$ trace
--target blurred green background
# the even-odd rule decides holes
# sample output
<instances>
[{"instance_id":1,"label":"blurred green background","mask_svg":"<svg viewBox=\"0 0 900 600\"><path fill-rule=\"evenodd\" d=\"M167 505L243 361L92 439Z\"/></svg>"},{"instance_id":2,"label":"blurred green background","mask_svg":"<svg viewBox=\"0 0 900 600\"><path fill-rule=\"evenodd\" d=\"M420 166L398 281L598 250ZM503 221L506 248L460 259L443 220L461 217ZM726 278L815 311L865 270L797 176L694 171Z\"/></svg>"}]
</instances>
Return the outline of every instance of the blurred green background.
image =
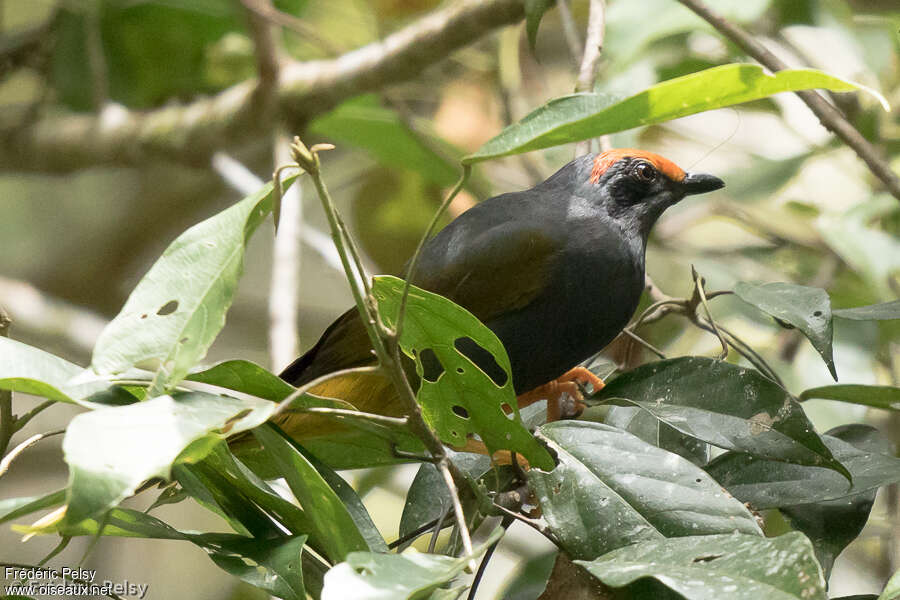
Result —
<instances>
[{"instance_id":1,"label":"blurred green background","mask_svg":"<svg viewBox=\"0 0 900 600\"><path fill-rule=\"evenodd\" d=\"M706 277L708 289L728 289L737 281L787 281L827 288L836 308L895 300L900 290L900 204L883 190L854 153L833 138L795 95L785 95L610 136L613 147L640 147L663 154L683 167L718 174L728 187L712 196L689 199L667 212L655 230L648 253L648 272L665 294L690 295L692 264ZM99 162L78 170L65 169L67 156L53 157L48 166L0 163L0 301L13 317L11 336L86 365L94 340L147 268L178 233L243 196L233 183L244 167L266 181L276 164L275 147L286 148L286 134L271 126L268 134L235 144L223 139L218 163L165 160ZM303 141L335 143L323 166L330 188L366 252L373 272L397 273L457 173L456 160L549 99L573 90L587 13L587 0L572 0L543 18L534 52L529 49L523 23L499 29L401 83L372 89L305 123ZM233 0L0 0L0 131L4 136L53 116L77 113L115 118L117 105L142 110L183 106L256 76L257 64L247 9ZM792 66L812 66L881 91L894 107L900 104L900 3L889 0L722 0L714 6L744 26ZM660 81L719 64L748 59L674 0L610 0L596 90L625 96ZM276 28L274 36L282 62L326 59L372 42L414 23L446 4L432 0L278 0L274 7L303 21L304 31ZM150 583L149 597L238 598L253 594L217 569L198 549L178 542L102 539L84 562L106 579ZM334 267L315 193L303 186L300 258L288 267L299 282L298 346L310 347L327 324L353 302L342 273ZM287 361L269 352L273 230L264 226L251 243L238 297L207 362L239 356L279 370ZM832 595L875 592L900 565L900 496L895 485L882 491L865 532L838 560L832 580ZM796 331L784 330L734 297L714 303L714 315L772 361L793 392L831 382L825 365ZM900 322L835 321L835 362L842 382L897 385L900 379ZM465 193L450 206L452 216L490 195L532 186L574 157L572 145L479 164ZM33 495L63 486L66 478L57 437L31 448L0 481L0 497ZM350 473L386 538L393 539L412 467ZM866 94L841 94L831 97L852 123L900 170L900 121ZM806 408L820 431L845 422L869 422L900 442L900 418L885 412L826 401L810 401ZM717 353L718 340L673 317L644 332L670 356ZM540 540L514 527L477 597L494 598L516 561L548 549ZM37 563L57 541L37 538L24 543L9 528L0 531L0 561ZM160 517L177 527L212 530L220 526L208 512L186 503L160 509ZM61 405L35 419L16 439L62 427L77 409ZM92 542L78 538L54 561L75 566ZM615 357L632 365L652 357L633 352ZM18 395L15 406L25 411L31 400ZM77 159L78 144L60 148ZM129 505L144 508L150 500L138 497Z\"/></svg>"}]
</instances>

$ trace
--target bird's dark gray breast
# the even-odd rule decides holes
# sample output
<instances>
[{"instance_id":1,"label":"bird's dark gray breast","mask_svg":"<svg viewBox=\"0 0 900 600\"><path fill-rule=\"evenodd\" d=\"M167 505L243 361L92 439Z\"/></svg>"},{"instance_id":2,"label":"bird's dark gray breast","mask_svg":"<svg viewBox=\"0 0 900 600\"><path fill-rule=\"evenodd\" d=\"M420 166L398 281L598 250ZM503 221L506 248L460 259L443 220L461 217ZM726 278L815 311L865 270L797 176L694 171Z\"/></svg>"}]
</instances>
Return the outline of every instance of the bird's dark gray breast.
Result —
<instances>
[{"instance_id":1,"label":"bird's dark gray breast","mask_svg":"<svg viewBox=\"0 0 900 600\"><path fill-rule=\"evenodd\" d=\"M499 337L509 354L516 392L522 393L553 380L601 350L618 335L636 310L644 284L644 244L640 236L624 233L608 216L587 210L568 217L556 235L565 236L564 250L554 263L545 292L520 310L501 316L486 323Z\"/></svg>"}]
</instances>

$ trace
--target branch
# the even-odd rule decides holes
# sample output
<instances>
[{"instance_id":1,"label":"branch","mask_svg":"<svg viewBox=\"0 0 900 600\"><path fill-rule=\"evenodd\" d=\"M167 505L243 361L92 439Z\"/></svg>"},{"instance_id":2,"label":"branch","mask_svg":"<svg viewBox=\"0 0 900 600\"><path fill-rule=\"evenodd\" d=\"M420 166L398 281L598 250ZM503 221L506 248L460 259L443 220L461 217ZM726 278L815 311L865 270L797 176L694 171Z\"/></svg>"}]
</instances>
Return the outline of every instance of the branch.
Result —
<instances>
[{"instance_id":1,"label":"branch","mask_svg":"<svg viewBox=\"0 0 900 600\"><path fill-rule=\"evenodd\" d=\"M595 83L597 66L602 50L605 31L605 0L590 0L590 10L583 56L580 66L575 88L576 92L592 91ZM586 154L591 151L591 140L584 140L575 145L575 156ZM601 137L601 149L608 149L609 141L603 142Z\"/></svg>"},{"instance_id":2,"label":"branch","mask_svg":"<svg viewBox=\"0 0 900 600\"><path fill-rule=\"evenodd\" d=\"M272 124L256 113L254 93L258 82L249 79L216 95L181 106L168 106L146 112L134 111L121 106L109 107L98 115L69 115L48 117L0 135L0 168L39 171L65 171L104 164L139 165L149 160L174 160L205 167L214 152L226 144L243 145L256 138L271 134ZM496 28L519 21L524 13L522 0L463 0L427 16L379 41L347 53L335 59L288 63L282 66L276 92L277 116L284 120L288 129L298 130L312 118L326 112L348 98L414 77L427 67Z\"/></svg>"},{"instance_id":3,"label":"branch","mask_svg":"<svg viewBox=\"0 0 900 600\"><path fill-rule=\"evenodd\" d=\"M818 118L822 125L835 134L857 153L874 175L882 181L892 195L900 201L900 179L880 155L877 149L866 140L844 117L841 113L816 91L808 90L796 92ZM700 0L678 0L684 5L709 23L723 35L764 66L774 72L788 68L786 64L742 29L711 10Z\"/></svg>"},{"instance_id":4,"label":"branch","mask_svg":"<svg viewBox=\"0 0 900 600\"><path fill-rule=\"evenodd\" d=\"M13 434L15 431L15 416L12 411L12 392L9 390L0 390L0 457L4 456L8 447ZM9 328L11 320L4 307L0 304L0 337L8 337Z\"/></svg>"}]
</instances>

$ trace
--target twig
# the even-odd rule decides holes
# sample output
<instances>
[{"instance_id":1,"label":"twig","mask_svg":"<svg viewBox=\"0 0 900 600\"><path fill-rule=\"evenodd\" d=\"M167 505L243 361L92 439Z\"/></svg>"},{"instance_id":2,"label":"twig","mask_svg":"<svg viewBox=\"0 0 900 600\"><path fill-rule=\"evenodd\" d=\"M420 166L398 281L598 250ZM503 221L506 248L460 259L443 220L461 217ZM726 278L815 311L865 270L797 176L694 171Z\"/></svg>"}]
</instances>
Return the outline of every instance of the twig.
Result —
<instances>
[{"instance_id":1,"label":"twig","mask_svg":"<svg viewBox=\"0 0 900 600\"><path fill-rule=\"evenodd\" d=\"M286 412L296 413L315 414L340 418L357 418L392 427L399 428L406 428L409 420L405 417L392 417L373 413L369 413L356 410L329 408L330 407L297 407L286 410Z\"/></svg>"},{"instance_id":2,"label":"twig","mask_svg":"<svg viewBox=\"0 0 900 600\"><path fill-rule=\"evenodd\" d=\"M597 65L602 51L605 31L605 0L590 0L589 17L583 54L575 87L576 92L592 91L596 78ZM575 156L590 153L591 145L591 140L583 140L575 145ZM608 139L605 143L601 142L601 146L609 146Z\"/></svg>"},{"instance_id":3,"label":"twig","mask_svg":"<svg viewBox=\"0 0 900 600\"><path fill-rule=\"evenodd\" d=\"M382 369L377 366L364 366L345 369L326 374L314 379L299 387L286 398L280 402L273 412L272 417L292 409L291 405L299 398L310 390L332 379L352 374L369 373L377 372Z\"/></svg>"},{"instance_id":4,"label":"twig","mask_svg":"<svg viewBox=\"0 0 900 600\"><path fill-rule=\"evenodd\" d=\"M692 275L695 285L695 293L706 314L707 319L719 341L722 347L722 352L719 357L719 360L724 360L728 354L728 344L720 332L711 314L707 301L704 289L705 281L697 272L692 264Z\"/></svg>"},{"instance_id":5,"label":"twig","mask_svg":"<svg viewBox=\"0 0 900 600\"><path fill-rule=\"evenodd\" d=\"M480 563L477 571L471 584L467 600L475 600L477 590L489 563L502 538L497 538L487 549ZM506 530L510 526L513 520L510 516L505 516L502 521L500 527Z\"/></svg>"},{"instance_id":6,"label":"twig","mask_svg":"<svg viewBox=\"0 0 900 600\"><path fill-rule=\"evenodd\" d=\"M210 98L199 99L183 106L167 106L144 112L120 108L115 120L102 121L98 115L77 115L49 116L0 135L0 168L36 171L65 171L102 164L143 165L154 159L206 165L212 154L227 144L242 144L271 134L271 128L262 127L253 109L255 82L246 80ZM461 0L436 11L383 39L344 54L334 59L283 63L277 91L279 117L290 130L298 130L313 117L325 113L346 99L414 77L426 68L498 27L519 21L525 12L521 0Z\"/></svg>"},{"instance_id":7,"label":"twig","mask_svg":"<svg viewBox=\"0 0 900 600\"><path fill-rule=\"evenodd\" d=\"M880 155L876 148L867 141L839 111L817 92L810 90L795 92L818 118L822 125L842 139L867 165L872 173L882 181L892 195L900 201L900 179ZM684 5L708 22L723 35L764 66L772 71L778 71L788 68L785 63L753 38L740 27L731 23L705 5L701 0L678 0Z\"/></svg>"},{"instance_id":8,"label":"twig","mask_svg":"<svg viewBox=\"0 0 900 600\"><path fill-rule=\"evenodd\" d=\"M439 517L427 522L411 532L408 533L389 543L387 548L392 549L399 548L405 544L432 530L440 521L443 529L446 525Z\"/></svg>"},{"instance_id":9,"label":"twig","mask_svg":"<svg viewBox=\"0 0 900 600\"><path fill-rule=\"evenodd\" d=\"M557 0L556 4L558 12L560 16L563 32L574 65L578 65L582 47L582 45L569 5L568 0Z\"/></svg>"},{"instance_id":10,"label":"twig","mask_svg":"<svg viewBox=\"0 0 900 600\"><path fill-rule=\"evenodd\" d=\"M633 332L630 327L626 327L622 333L643 346L659 357L661 359L666 359L666 355L661 351L651 344Z\"/></svg>"},{"instance_id":11,"label":"twig","mask_svg":"<svg viewBox=\"0 0 900 600\"><path fill-rule=\"evenodd\" d=\"M14 430L17 431L21 430L31 419L44 410L57 404L57 401L53 400L46 400L39 404L26 413L16 418L14 425Z\"/></svg>"},{"instance_id":12,"label":"twig","mask_svg":"<svg viewBox=\"0 0 900 600\"><path fill-rule=\"evenodd\" d=\"M102 4L95 4L85 15L84 22L87 51L94 106L95 110L100 111L108 101L109 97L108 71L103 47L101 29L101 18Z\"/></svg>"},{"instance_id":13,"label":"twig","mask_svg":"<svg viewBox=\"0 0 900 600\"><path fill-rule=\"evenodd\" d=\"M329 54L339 54L342 50L326 37L321 35L314 26L295 16L278 10L269 0L242 0L242 4L250 11L256 15L276 25L290 29L299 34L307 37Z\"/></svg>"},{"instance_id":14,"label":"twig","mask_svg":"<svg viewBox=\"0 0 900 600\"><path fill-rule=\"evenodd\" d=\"M263 92L269 94L276 88L279 69L278 50L271 24L272 19L269 15L273 12L278 12L272 5L270 0L240 0L247 10L249 28L254 43L257 66L259 88L267 91Z\"/></svg>"},{"instance_id":15,"label":"twig","mask_svg":"<svg viewBox=\"0 0 900 600\"><path fill-rule=\"evenodd\" d=\"M275 372L279 372L285 367L298 355L300 344L298 327L300 275L302 257L299 242L303 226L302 203L302 186L297 182L282 195L279 203L280 211L278 228L273 240L273 251L268 305L269 325L268 337L270 362ZM276 165L285 163L290 157L284 156L287 146L284 142L283 135L276 135L274 155Z\"/></svg>"},{"instance_id":16,"label":"twig","mask_svg":"<svg viewBox=\"0 0 900 600\"><path fill-rule=\"evenodd\" d=\"M0 478L6 473L13 460L20 454L29 447L42 439L65 433L65 429L45 433L35 434L19 444L14 448L0 460Z\"/></svg>"},{"instance_id":17,"label":"twig","mask_svg":"<svg viewBox=\"0 0 900 600\"><path fill-rule=\"evenodd\" d=\"M15 416L12 411L12 391L3 389L5 390L0 390L0 457L4 456L15 430ZM8 337L11 320L3 305L0 305L0 337Z\"/></svg>"}]
</instances>

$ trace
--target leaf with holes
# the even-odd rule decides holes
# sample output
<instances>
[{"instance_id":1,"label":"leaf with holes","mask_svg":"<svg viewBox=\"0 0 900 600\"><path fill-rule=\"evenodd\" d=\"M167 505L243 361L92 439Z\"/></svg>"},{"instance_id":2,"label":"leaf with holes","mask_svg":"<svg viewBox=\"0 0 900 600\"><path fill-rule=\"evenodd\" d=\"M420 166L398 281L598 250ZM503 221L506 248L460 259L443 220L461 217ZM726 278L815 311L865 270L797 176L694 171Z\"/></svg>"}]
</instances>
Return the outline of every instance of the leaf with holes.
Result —
<instances>
[{"instance_id":1,"label":"leaf with holes","mask_svg":"<svg viewBox=\"0 0 900 600\"><path fill-rule=\"evenodd\" d=\"M168 478L172 465L189 445L211 433L222 431L236 432L255 427L266 421L275 407L275 403L253 399L239 399L198 392L182 392L126 406L105 408L77 415L68 426L63 443L63 451L70 470L66 522L72 524L99 514L131 494L142 482L154 477Z\"/></svg>"},{"instance_id":2,"label":"leaf with holes","mask_svg":"<svg viewBox=\"0 0 900 600\"><path fill-rule=\"evenodd\" d=\"M254 194L216 215L188 229L171 244L134 289L121 311L104 329L94 349L92 367L100 374L116 374L136 365L156 371L149 396L165 393L186 376L190 368L204 356L225 322L225 315L232 302L242 269L245 246L249 238L272 208L273 186L271 182ZM288 177L285 187L294 180Z\"/></svg>"},{"instance_id":3,"label":"leaf with holes","mask_svg":"<svg viewBox=\"0 0 900 600\"><path fill-rule=\"evenodd\" d=\"M641 366L616 378L590 399L622 403L621 398L639 406L648 414L685 435L691 436L716 446L785 462L826 467L836 470L849 478L847 471L832 455L805 414L801 405L785 390L756 371L709 358L696 356L663 360ZM611 412L617 426L626 425L617 412L635 409L614 407ZM653 443L657 440L642 436L644 440ZM638 421L644 416L639 414L632 417Z\"/></svg>"},{"instance_id":4,"label":"leaf with holes","mask_svg":"<svg viewBox=\"0 0 900 600\"><path fill-rule=\"evenodd\" d=\"M468 311L445 298L413 286L410 291L399 345L405 354L414 359L420 384L417 396L424 418L444 442L456 447L465 445L469 433L478 434L492 453L498 450L512 450L524 456L531 465L547 470L553 468L553 460L547 452L522 425L512 384L510 363L505 350L496 335ZM375 277L372 292L377 302L379 315L388 327L395 327L405 281L395 277Z\"/></svg>"},{"instance_id":5,"label":"leaf with holes","mask_svg":"<svg viewBox=\"0 0 900 600\"><path fill-rule=\"evenodd\" d=\"M834 379L837 380L832 348L833 326L830 298L823 289L780 282L757 285L738 282L734 290L736 295L746 302L775 318L781 324L786 323L799 329L810 341L822 357Z\"/></svg>"},{"instance_id":6,"label":"leaf with holes","mask_svg":"<svg viewBox=\"0 0 900 600\"><path fill-rule=\"evenodd\" d=\"M542 426L537 432L556 453L559 465L549 473L533 468L528 472L528 481L537 498L546 521L562 547L573 558L592 559L620 547L642 541L701 534L733 532L762 535L754 517L742 504L723 491L720 485L700 468L677 455L655 447L622 430L599 423L567 421L559 421Z\"/></svg>"},{"instance_id":7,"label":"leaf with holes","mask_svg":"<svg viewBox=\"0 0 900 600\"><path fill-rule=\"evenodd\" d=\"M606 585L616 588L628 585L640 579L653 578L688 600L753 599L780 600L826 600L825 583L822 571L815 558L810 542L801 533L794 532L770 539L739 534L700 536L644 542L616 550L593 561L575 561Z\"/></svg>"}]
</instances>

